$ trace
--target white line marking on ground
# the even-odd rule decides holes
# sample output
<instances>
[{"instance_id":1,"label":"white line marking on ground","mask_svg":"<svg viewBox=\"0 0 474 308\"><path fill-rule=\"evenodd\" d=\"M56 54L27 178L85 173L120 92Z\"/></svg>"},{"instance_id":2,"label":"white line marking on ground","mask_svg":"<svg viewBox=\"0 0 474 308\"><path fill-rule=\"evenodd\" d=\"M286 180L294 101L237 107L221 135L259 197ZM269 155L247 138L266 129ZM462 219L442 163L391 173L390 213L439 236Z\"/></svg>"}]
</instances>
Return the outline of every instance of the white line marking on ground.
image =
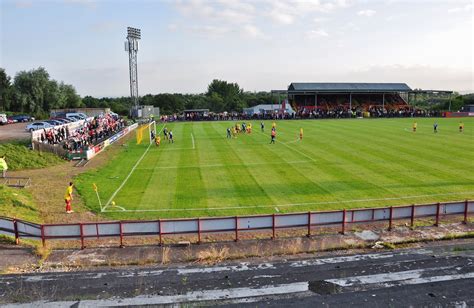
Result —
<instances>
[{"instance_id":1,"label":"white line marking on ground","mask_svg":"<svg viewBox=\"0 0 474 308\"><path fill-rule=\"evenodd\" d=\"M194 268L183 268L177 270L178 275L201 274L206 273L211 273L225 271L232 271L236 272L247 271L259 270L270 269L274 269L274 265L270 263L263 263L256 266L251 266L247 263L240 263L239 265L231 266L216 266L212 267Z\"/></svg>"},{"instance_id":2,"label":"white line marking on ground","mask_svg":"<svg viewBox=\"0 0 474 308\"><path fill-rule=\"evenodd\" d=\"M113 200L113 199L123 187L124 186L139 164L143 159L148 152L152 144L151 141L148 147L147 147L145 151L139 159L135 164L127 176L118 188L112 195L102 210L103 213L109 205ZM165 123L158 133L159 135L165 126Z\"/></svg>"},{"instance_id":3,"label":"white line marking on ground","mask_svg":"<svg viewBox=\"0 0 474 308\"><path fill-rule=\"evenodd\" d=\"M333 201L310 202L298 203L282 204L247 206L229 206L206 208L167 209L149 209L125 210L128 212L159 212L168 211L172 212L177 211L194 211L217 210L244 209L260 208L283 207L301 206L308 205L314 205L337 204L356 203L374 201L380 201L399 200L415 198L419 198L437 196L444 196L462 194L473 194L474 192L457 192L453 193L431 194L399 197L387 198L360 199ZM104 211L107 212L115 212L113 211Z\"/></svg>"},{"instance_id":4,"label":"white line marking on ground","mask_svg":"<svg viewBox=\"0 0 474 308\"><path fill-rule=\"evenodd\" d=\"M165 304L173 304L175 307L177 303L182 303L202 301L211 301L240 299L244 298L296 293L305 292L309 290L308 282L295 282L295 283L272 285L266 285L258 287L249 287L205 290L195 291L190 291L183 294L169 295L142 295L130 298L125 298L93 300L84 300L80 301L80 306L88 307L111 306L141 306ZM37 301L32 303L22 304L8 304L7 307L67 307L77 305L77 301Z\"/></svg>"},{"instance_id":5,"label":"white line marking on ground","mask_svg":"<svg viewBox=\"0 0 474 308\"><path fill-rule=\"evenodd\" d=\"M309 163L313 161L305 160L300 160L298 161L292 161L286 162L288 161L279 162L267 163L269 162L255 163L251 163L229 164L217 164L199 165L177 166L165 166L150 168L138 168L138 170L144 170L165 169L172 169L193 168L218 167L238 166L236 167L246 166L269 165L281 165L282 163L289 164Z\"/></svg>"},{"instance_id":6,"label":"white line marking on ground","mask_svg":"<svg viewBox=\"0 0 474 308\"><path fill-rule=\"evenodd\" d=\"M349 287L353 286L377 284L378 286L385 287L391 287L395 285L410 285L434 282L462 279L469 279L474 278L474 272L459 274L455 273L447 275L422 277L421 276L429 272L436 273L442 270L448 269L451 267L439 267L437 268L429 268L397 272L376 274L334 279L328 279L324 281L344 287ZM453 271L458 269L451 268Z\"/></svg>"},{"instance_id":7,"label":"white line marking on ground","mask_svg":"<svg viewBox=\"0 0 474 308\"><path fill-rule=\"evenodd\" d=\"M193 134L191 132L192 144L192 149L195 149L195 142Z\"/></svg>"},{"instance_id":8,"label":"white line marking on ground","mask_svg":"<svg viewBox=\"0 0 474 308\"><path fill-rule=\"evenodd\" d=\"M291 263L289 267L302 267L319 265L332 264L361 261L364 260L369 260L382 259L391 258L395 256L392 254L386 254L383 253L379 254L365 254L361 255L343 256L327 258L316 259L296 261Z\"/></svg>"},{"instance_id":9,"label":"white line marking on ground","mask_svg":"<svg viewBox=\"0 0 474 308\"><path fill-rule=\"evenodd\" d=\"M279 143L296 152L297 152L302 155L314 162L316 162L316 160L303 152L299 150L288 145L287 143L280 141L277 140L278 143L279 141ZM260 132L261 134L266 135L265 133Z\"/></svg>"},{"instance_id":10,"label":"white line marking on ground","mask_svg":"<svg viewBox=\"0 0 474 308\"><path fill-rule=\"evenodd\" d=\"M280 212L278 208L277 207L273 208L278 212Z\"/></svg>"}]
</instances>

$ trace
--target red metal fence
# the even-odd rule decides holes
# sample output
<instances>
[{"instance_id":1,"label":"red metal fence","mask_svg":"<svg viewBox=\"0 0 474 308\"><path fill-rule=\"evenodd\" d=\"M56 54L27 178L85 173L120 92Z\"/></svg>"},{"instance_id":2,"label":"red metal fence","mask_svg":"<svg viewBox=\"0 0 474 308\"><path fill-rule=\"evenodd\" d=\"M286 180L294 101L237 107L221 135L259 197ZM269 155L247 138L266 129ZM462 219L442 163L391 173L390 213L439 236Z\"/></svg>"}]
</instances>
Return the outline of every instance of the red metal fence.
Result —
<instances>
[{"instance_id":1,"label":"red metal fence","mask_svg":"<svg viewBox=\"0 0 474 308\"><path fill-rule=\"evenodd\" d=\"M223 217L215 217L180 219L164 219L152 220L92 222L65 224L36 224L20 220L0 216L0 234L7 234L15 237L17 243L22 238L28 238L41 240L44 246L47 240L80 240L83 249L87 239L97 239L111 237L119 237L121 247L125 237L136 236L158 236L161 246L166 235L185 234L196 234L199 244L202 239L202 234L211 233L232 233L235 241L239 241L239 234L243 232L249 233L257 231L272 230L272 239L276 238L278 229L293 228L307 228L307 236L312 236L312 227L338 227L343 235L348 227L353 224L366 223L387 222L390 230L393 226L393 222L397 220L410 220L410 227L414 226L415 218L434 218L436 227L440 222L441 218L448 216L462 216L464 224L468 222L468 215L474 211L474 201L463 201L378 208L346 209L338 211L327 211L281 214Z\"/></svg>"}]
</instances>

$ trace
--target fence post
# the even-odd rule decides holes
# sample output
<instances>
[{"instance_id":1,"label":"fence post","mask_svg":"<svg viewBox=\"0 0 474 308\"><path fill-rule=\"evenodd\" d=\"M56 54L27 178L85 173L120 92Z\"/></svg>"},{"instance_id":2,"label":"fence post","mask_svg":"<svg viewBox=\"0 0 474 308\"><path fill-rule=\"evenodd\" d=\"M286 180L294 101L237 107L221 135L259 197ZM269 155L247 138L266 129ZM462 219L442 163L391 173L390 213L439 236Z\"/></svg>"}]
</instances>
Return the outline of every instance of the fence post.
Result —
<instances>
[{"instance_id":1,"label":"fence post","mask_svg":"<svg viewBox=\"0 0 474 308\"><path fill-rule=\"evenodd\" d=\"M14 228L15 240L15 244L18 245L19 243L19 235L17 221L16 219L13 220Z\"/></svg>"},{"instance_id":2,"label":"fence post","mask_svg":"<svg viewBox=\"0 0 474 308\"><path fill-rule=\"evenodd\" d=\"M45 225L41 225L41 232L42 246L44 247L46 246L45 243L44 226Z\"/></svg>"},{"instance_id":3,"label":"fence post","mask_svg":"<svg viewBox=\"0 0 474 308\"><path fill-rule=\"evenodd\" d=\"M162 246L163 245L162 236L162 220L160 219L158 220L159 224L159 246Z\"/></svg>"},{"instance_id":4,"label":"fence post","mask_svg":"<svg viewBox=\"0 0 474 308\"><path fill-rule=\"evenodd\" d=\"M83 224L81 223L79 223L80 228L80 232L81 246L81 250L83 250L85 248L84 243L83 227Z\"/></svg>"},{"instance_id":5,"label":"fence post","mask_svg":"<svg viewBox=\"0 0 474 308\"><path fill-rule=\"evenodd\" d=\"M393 206L390 206L389 217L389 227L388 229L389 231L392 230L392 226L393 214Z\"/></svg>"},{"instance_id":6,"label":"fence post","mask_svg":"<svg viewBox=\"0 0 474 308\"><path fill-rule=\"evenodd\" d=\"M414 225L415 211L415 206L416 205L412 204L411 209L411 220L410 225L413 230Z\"/></svg>"},{"instance_id":7,"label":"fence post","mask_svg":"<svg viewBox=\"0 0 474 308\"><path fill-rule=\"evenodd\" d=\"M345 229L346 213L346 209L343 209L342 227L341 234L345 234Z\"/></svg>"},{"instance_id":8,"label":"fence post","mask_svg":"<svg viewBox=\"0 0 474 308\"><path fill-rule=\"evenodd\" d=\"M96 232L97 240L99 240L99 225L96 221Z\"/></svg>"},{"instance_id":9,"label":"fence post","mask_svg":"<svg viewBox=\"0 0 474 308\"><path fill-rule=\"evenodd\" d=\"M201 242L201 221L199 217L198 218L198 244L202 243Z\"/></svg>"},{"instance_id":10,"label":"fence post","mask_svg":"<svg viewBox=\"0 0 474 308\"><path fill-rule=\"evenodd\" d=\"M439 226L439 222L440 210L440 204L438 201L436 211L436 220L434 225L437 226Z\"/></svg>"},{"instance_id":11,"label":"fence post","mask_svg":"<svg viewBox=\"0 0 474 308\"><path fill-rule=\"evenodd\" d=\"M239 239L238 235L239 225L239 221L238 216L235 216L235 241L236 243Z\"/></svg>"},{"instance_id":12,"label":"fence post","mask_svg":"<svg viewBox=\"0 0 474 308\"><path fill-rule=\"evenodd\" d=\"M123 242L123 234L122 221L119 221L120 237L120 246L118 247L122 248L124 247Z\"/></svg>"},{"instance_id":13,"label":"fence post","mask_svg":"<svg viewBox=\"0 0 474 308\"><path fill-rule=\"evenodd\" d=\"M308 224L307 233L307 237L310 237L311 235L311 211L309 211L308 214Z\"/></svg>"},{"instance_id":14,"label":"fence post","mask_svg":"<svg viewBox=\"0 0 474 308\"><path fill-rule=\"evenodd\" d=\"M469 203L468 205L468 201L466 198L465 203L464 214L464 218L463 223L466 224L467 224L468 220L468 209Z\"/></svg>"},{"instance_id":15,"label":"fence post","mask_svg":"<svg viewBox=\"0 0 474 308\"><path fill-rule=\"evenodd\" d=\"M275 230L276 232L275 227L275 214L272 214L272 240L275 239L275 232L276 234Z\"/></svg>"}]
</instances>

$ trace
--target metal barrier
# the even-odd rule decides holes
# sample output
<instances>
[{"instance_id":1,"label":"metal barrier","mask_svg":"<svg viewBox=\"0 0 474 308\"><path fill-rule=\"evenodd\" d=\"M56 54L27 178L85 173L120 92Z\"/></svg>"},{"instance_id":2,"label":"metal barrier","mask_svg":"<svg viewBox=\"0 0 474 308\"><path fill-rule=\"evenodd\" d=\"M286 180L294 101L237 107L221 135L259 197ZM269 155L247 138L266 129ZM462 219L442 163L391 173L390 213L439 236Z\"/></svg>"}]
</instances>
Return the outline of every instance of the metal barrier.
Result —
<instances>
[{"instance_id":1,"label":"metal barrier","mask_svg":"<svg viewBox=\"0 0 474 308\"><path fill-rule=\"evenodd\" d=\"M11 187L22 188L28 187L31 183L31 178L27 177L14 177L6 176L8 177L0 178L0 185L3 185Z\"/></svg>"},{"instance_id":2,"label":"metal barrier","mask_svg":"<svg viewBox=\"0 0 474 308\"><path fill-rule=\"evenodd\" d=\"M81 248L85 248L85 240L93 238L98 239L106 237L120 237L120 246L123 246L123 238L129 236L159 236L159 245L163 244L164 235L187 234L196 234L200 243L202 234L209 233L230 232L234 233L234 240L238 242L240 233L264 230L272 230L272 240L276 237L277 230L287 228L307 228L307 236L311 236L311 227L340 227L340 232L344 234L348 225L361 223L388 222L390 231L395 220L409 220L412 228L416 218L434 218L437 227L442 217L453 215L463 216L463 222L468 223L468 215L474 211L474 201L465 200L452 202L379 208L372 208L299 213L225 217L215 217L180 219L163 219L143 221L118 221L63 224L45 224L41 225L4 217L0 217L0 233L14 236L17 242L22 238L41 239L44 246L47 240L61 239L66 240L81 240Z\"/></svg>"}]
</instances>

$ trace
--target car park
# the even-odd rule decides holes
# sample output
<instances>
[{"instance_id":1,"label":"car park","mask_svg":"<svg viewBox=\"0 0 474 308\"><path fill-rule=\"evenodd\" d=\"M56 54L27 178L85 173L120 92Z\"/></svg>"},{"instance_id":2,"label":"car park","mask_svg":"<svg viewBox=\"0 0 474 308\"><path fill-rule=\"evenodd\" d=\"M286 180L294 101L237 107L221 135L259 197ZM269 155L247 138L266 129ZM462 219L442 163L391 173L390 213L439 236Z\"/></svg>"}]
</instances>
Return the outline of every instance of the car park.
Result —
<instances>
[{"instance_id":1,"label":"car park","mask_svg":"<svg viewBox=\"0 0 474 308\"><path fill-rule=\"evenodd\" d=\"M26 130L31 132L36 130L41 129L52 127L52 125L46 122L34 122L26 126Z\"/></svg>"}]
</instances>

